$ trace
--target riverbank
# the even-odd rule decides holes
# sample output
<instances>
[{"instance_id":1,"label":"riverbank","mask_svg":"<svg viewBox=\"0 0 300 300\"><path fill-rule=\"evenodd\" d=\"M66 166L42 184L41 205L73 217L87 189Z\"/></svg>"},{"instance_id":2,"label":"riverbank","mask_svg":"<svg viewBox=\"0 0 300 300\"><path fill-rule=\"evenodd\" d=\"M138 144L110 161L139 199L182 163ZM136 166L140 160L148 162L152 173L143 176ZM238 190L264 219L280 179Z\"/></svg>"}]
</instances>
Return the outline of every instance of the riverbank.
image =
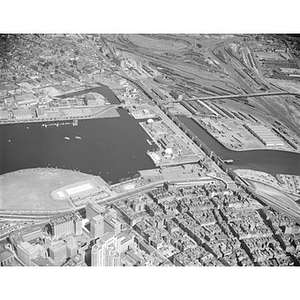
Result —
<instances>
[{"instance_id":1,"label":"riverbank","mask_svg":"<svg viewBox=\"0 0 300 300\"><path fill-rule=\"evenodd\" d=\"M232 139L232 145L228 142L223 141L218 135L215 135L205 127L201 123L200 121L193 117L189 118L191 119L210 135L213 138L222 145L222 146L231 151L240 152L246 151L261 150L267 150L282 151L294 153L299 153L300 155L300 150L297 151L297 150L293 148L288 146L282 147L268 147L262 144L260 146L256 146L252 147L246 146L240 141L241 137L238 141L240 146L239 148L233 145L234 141ZM236 139L238 138L233 137L233 139ZM260 143L259 140L256 144ZM249 138L250 135L246 136Z\"/></svg>"},{"instance_id":2,"label":"riverbank","mask_svg":"<svg viewBox=\"0 0 300 300\"><path fill-rule=\"evenodd\" d=\"M250 169L268 173L274 176L281 174L300 175L300 154L293 152L277 150L271 150L267 149L261 150L249 150L237 151L231 150L225 147L210 134L195 122L192 119L180 116L178 120L184 125L197 137L213 152L224 161L227 160L233 159L233 163L228 165L228 168L233 170L240 169Z\"/></svg>"},{"instance_id":3,"label":"riverbank","mask_svg":"<svg viewBox=\"0 0 300 300\"><path fill-rule=\"evenodd\" d=\"M72 110L68 116L64 115L57 117L38 117L26 119L17 119L1 120L0 125L21 124L25 124L45 122L45 123L50 122L62 122L67 121L82 120L108 118L115 118L120 116L117 111L115 105L108 105L110 106L100 107L81 108L75 109L77 108L70 108ZM79 109L89 109L88 113L84 113L76 114ZM64 108L65 112L68 108Z\"/></svg>"},{"instance_id":4,"label":"riverbank","mask_svg":"<svg viewBox=\"0 0 300 300\"><path fill-rule=\"evenodd\" d=\"M0 140L1 144L0 167L0 173L2 174L17 170L30 168L45 167L50 167L74 170L75 169L88 174L99 175L108 182L118 183L120 179L134 176L139 170L148 169L155 167L147 152L157 149L156 145L150 145L147 141L148 136L135 120L123 109L118 109L119 118L100 118L95 119L79 120L78 126L66 125L68 126L51 126L46 128L43 123L21 124L15 124L4 126L0 126Z\"/></svg>"}]
</instances>

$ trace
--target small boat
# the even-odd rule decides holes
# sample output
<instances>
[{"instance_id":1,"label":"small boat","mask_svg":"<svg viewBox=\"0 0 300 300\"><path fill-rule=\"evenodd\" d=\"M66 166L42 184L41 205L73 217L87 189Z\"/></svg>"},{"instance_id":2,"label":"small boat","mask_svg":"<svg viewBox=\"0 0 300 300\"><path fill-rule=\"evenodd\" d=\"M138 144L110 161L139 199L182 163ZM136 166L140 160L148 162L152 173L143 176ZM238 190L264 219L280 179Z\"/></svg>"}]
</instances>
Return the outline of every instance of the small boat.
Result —
<instances>
[{"instance_id":1,"label":"small boat","mask_svg":"<svg viewBox=\"0 0 300 300\"><path fill-rule=\"evenodd\" d=\"M10 138L8 141L9 142L11 142Z\"/></svg>"},{"instance_id":2,"label":"small boat","mask_svg":"<svg viewBox=\"0 0 300 300\"><path fill-rule=\"evenodd\" d=\"M66 140L70 140L70 138L66 136L66 137L63 138Z\"/></svg>"},{"instance_id":3,"label":"small boat","mask_svg":"<svg viewBox=\"0 0 300 300\"><path fill-rule=\"evenodd\" d=\"M75 136L75 139L81 139L81 137L79 136Z\"/></svg>"}]
</instances>

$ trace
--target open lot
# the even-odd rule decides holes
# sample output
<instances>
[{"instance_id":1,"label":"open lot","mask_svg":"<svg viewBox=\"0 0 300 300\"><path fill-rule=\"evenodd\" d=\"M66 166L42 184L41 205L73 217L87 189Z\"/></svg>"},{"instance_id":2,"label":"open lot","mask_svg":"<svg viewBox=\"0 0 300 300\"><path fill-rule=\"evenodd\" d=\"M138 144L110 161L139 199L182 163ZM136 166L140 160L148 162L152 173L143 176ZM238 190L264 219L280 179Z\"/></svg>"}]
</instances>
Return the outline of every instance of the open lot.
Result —
<instances>
[{"instance_id":1,"label":"open lot","mask_svg":"<svg viewBox=\"0 0 300 300\"><path fill-rule=\"evenodd\" d=\"M18 171L6 174L0 176L0 210L9 211L36 211L40 212L45 211L56 211L70 209L73 207L65 200L56 201L51 198L50 193L55 189L78 182L95 178L95 176L84 174L78 172L53 169L27 169Z\"/></svg>"}]
</instances>

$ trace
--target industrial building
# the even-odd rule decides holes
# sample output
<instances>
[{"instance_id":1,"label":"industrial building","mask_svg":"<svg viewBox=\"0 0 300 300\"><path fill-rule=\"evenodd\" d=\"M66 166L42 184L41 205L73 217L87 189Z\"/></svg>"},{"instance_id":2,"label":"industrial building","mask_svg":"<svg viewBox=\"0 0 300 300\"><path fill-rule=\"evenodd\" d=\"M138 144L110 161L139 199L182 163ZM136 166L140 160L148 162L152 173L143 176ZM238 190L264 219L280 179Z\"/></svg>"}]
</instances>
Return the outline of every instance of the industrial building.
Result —
<instances>
[{"instance_id":1,"label":"industrial building","mask_svg":"<svg viewBox=\"0 0 300 300\"><path fill-rule=\"evenodd\" d=\"M253 135L257 138L266 146L284 146L284 142L268 128L267 127L263 125L259 125L245 124L244 127Z\"/></svg>"},{"instance_id":2,"label":"industrial building","mask_svg":"<svg viewBox=\"0 0 300 300\"><path fill-rule=\"evenodd\" d=\"M13 115L16 120L30 119L34 117L33 116L32 113L30 109L24 108L25 109L13 110Z\"/></svg>"}]
</instances>

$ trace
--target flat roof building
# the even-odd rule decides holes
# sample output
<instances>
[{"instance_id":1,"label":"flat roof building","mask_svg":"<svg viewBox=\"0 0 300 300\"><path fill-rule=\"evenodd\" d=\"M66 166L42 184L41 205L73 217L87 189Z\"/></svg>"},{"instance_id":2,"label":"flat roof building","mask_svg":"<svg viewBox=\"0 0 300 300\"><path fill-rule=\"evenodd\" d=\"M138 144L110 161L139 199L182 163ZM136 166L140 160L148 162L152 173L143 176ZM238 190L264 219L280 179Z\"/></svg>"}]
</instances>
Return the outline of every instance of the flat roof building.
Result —
<instances>
[{"instance_id":1,"label":"flat roof building","mask_svg":"<svg viewBox=\"0 0 300 300\"><path fill-rule=\"evenodd\" d=\"M90 232L92 237L94 238L101 237L103 234L104 236L104 217L101 215L96 215L98 216L93 217L90 224Z\"/></svg>"},{"instance_id":2,"label":"flat roof building","mask_svg":"<svg viewBox=\"0 0 300 300\"><path fill-rule=\"evenodd\" d=\"M57 241L50 246L49 251L49 255L53 261L59 265L60 265L65 262L65 261L67 257L67 250L66 243L63 241Z\"/></svg>"},{"instance_id":3,"label":"flat roof building","mask_svg":"<svg viewBox=\"0 0 300 300\"><path fill-rule=\"evenodd\" d=\"M76 238L75 238L71 236L67 237L65 241L66 243L67 258L71 258L77 254L78 246L78 244Z\"/></svg>"},{"instance_id":4,"label":"flat roof building","mask_svg":"<svg viewBox=\"0 0 300 300\"><path fill-rule=\"evenodd\" d=\"M13 116L16 120L31 119L33 116L31 110L29 109L24 108L24 109L13 110Z\"/></svg>"},{"instance_id":5,"label":"flat roof building","mask_svg":"<svg viewBox=\"0 0 300 300\"><path fill-rule=\"evenodd\" d=\"M50 221L51 232L53 237L53 239L60 239L61 237L65 237L72 234L81 235L82 233L82 220L81 216L77 213L73 213L73 214L60 217Z\"/></svg>"},{"instance_id":6,"label":"flat roof building","mask_svg":"<svg viewBox=\"0 0 300 300\"><path fill-rule=\"evenodd\" d=\"M0 266L7 266L11 265L12 261L14 260L14 256L13 252L10 251L10 250L3 248L5 249L1 249L1 246L0 248Z\"/></svg>"},{"instance_id":7,"label":"flat roof building","mask_svg":"<svg viewBox=\"0 0 300 300\"><path fill-rule=\"evenodd\" d=\"M244 127L252 134L257 138L266 146L284 146L284 142L274 133L268 128L266 126L262 125L245 124Z\"/></svg>"},{"instance_id":8,"label":"flat roof building","mask_svg":"<svg viewBox=\"0 0 300 300\"><path fill-rule=\"evenodd\" d=\"M46 257L46 251L42 246L38 245L32 245L27 242L21 242L17 247L17 254L19 258L25 265L29 266L33 265L32 264L31 260L38 257L39 256Z\"/></svg>"}]
</instances>

